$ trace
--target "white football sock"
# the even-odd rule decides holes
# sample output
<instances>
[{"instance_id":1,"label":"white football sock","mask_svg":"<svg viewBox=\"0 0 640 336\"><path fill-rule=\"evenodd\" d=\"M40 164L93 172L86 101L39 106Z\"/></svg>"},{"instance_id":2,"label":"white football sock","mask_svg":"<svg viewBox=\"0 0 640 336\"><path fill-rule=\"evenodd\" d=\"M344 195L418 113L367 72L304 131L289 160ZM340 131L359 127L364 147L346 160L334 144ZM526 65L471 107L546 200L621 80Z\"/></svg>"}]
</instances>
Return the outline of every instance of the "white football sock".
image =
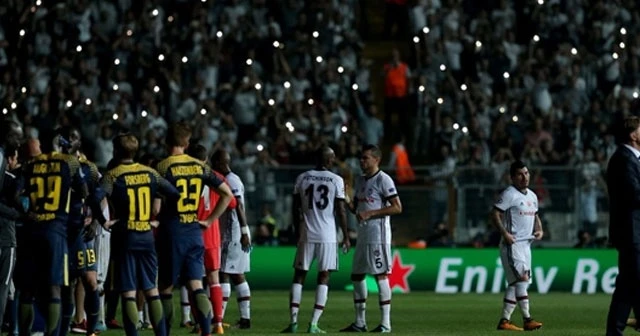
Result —
<instances>
[{"instance_id":1,"label":"white football sock","mask_svg":"<svg viewBox=\"0 0 640 336\"><path fill-rule=\"evenodd\" d=\"M231 291L231 287L230 283L220 283L221 287L223 299L222 310L222 317L226 316L225 315L226 309L230 295Z\"/></svg>"},{"instance_id":2,"label":"white football sock","mask_svg":"<svg viewBox=\"0 0 640 336\"><path fill-rule=\"evenodd\" d=\"M523 317L525 319L531 318L529 310L529 302L528 293L527 289L529 285L528 282L516 282L515 286L516 298Z\"/></svg>"},{"instance_id":3,"label":"white football sock","mask_svg":"<svg viewBox=\"0 0 640 336\"><path fill-rule=\"evenodd\" d=\"M311 324L317 324L322 314L327 301L328 295L328 286L323 284L318 284L316 291L316 297L314 309L312 316Z\"/></svg>"},{"instance_id":4,"label":"white football sock","mask_svg":"<svg viewBox=\"0 0 640 336\"><path fill-rule=\"evenodd\" d=\"M291 288L290 299L290 314L291 312L290 319L291 317L290 323L298 323L298 318L299 306L301 302L303 284L293 283Z\"/></svg>"},{"instance_id":5,"label":"white football sock","mask_svg":"<svg viewBox=\"0 0 640 336\"><path fill-rule=\"evenodd\" d=\"M182 323L190 322L191 320L191 309L188 290L187 290L186 286L182 286L180 289L180 297L182 312Z\"/></svg>"},{"instance_id":6,"label":"white football sock","mask_svg":"<svg viewBox=\"0 0 640 336\"><path fill-rule=\"evenodd\" d=\"M381 325L391 329L390 317L391 305L391 298L392 296L388 278L386 278L377 282L379 290L379 302L381 313Z\"/></svg>"},{"instance_id":7,"label":"white football sock","mask_svg":"<svg viewBox=\"0 0 640 336\"><path fill-rule=\"evenodd\" d=\"M367 290L367 285L364 279L361 281L353 281L354 289L353 295L354 299L354 304L356 316L355 323L358 327L364 327L366 324L366 301L368 293Z\"/></svg>"},{"instance_id":8,"label":"white football sock","mask_svg":"<svg viewBox=\"0 0 640 336\"><path fill-rule=\"evenodd\" d=\"M510 320L513 312L516 306L516 293L515 295L516 290L515 286L511 285L506 288L505 294L503 300L503 308L502 319Z\"/></svg>"},{"instance_id":9,"label":"white football sock","mask_svg":"<svg viewBox=\"0 0 640 336\"><path fill-rule=\"evenodd\" d=\"M237 298L240 315L241 319L250 319L250 287L246 281L234 287L237 294Z\"/></svg>"},{"instance_id":10,"label":"white football sock","mask_svg":"<svg viewBox=\"0 0 640 336\"><path fill-rule=\"evenodd\" d=\"M105 323L105 308L104 310L105 304L105 297L104 292L103 294L99 296L99 304L98 319L99 323Z\"/></svg>"}]
</instances>

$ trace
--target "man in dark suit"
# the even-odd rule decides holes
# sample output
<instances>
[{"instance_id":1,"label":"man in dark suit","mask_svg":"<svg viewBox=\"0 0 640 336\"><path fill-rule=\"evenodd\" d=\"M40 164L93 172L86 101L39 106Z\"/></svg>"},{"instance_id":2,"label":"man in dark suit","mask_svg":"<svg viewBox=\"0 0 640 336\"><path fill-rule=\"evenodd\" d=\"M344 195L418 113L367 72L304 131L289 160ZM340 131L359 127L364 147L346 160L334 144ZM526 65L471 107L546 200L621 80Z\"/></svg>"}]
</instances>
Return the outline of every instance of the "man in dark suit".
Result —
<instances>
[{"instance_id":1,"label":"man in dark suit","mask_svg":"<svg viewBox=\"0 0 640 336\"><path fill-rule=\"evenodd\" d=\"M640 254L640 118L633 116L625 118L618 132L618 140L621 144L610 159L606 174L607 183L610 200L610 213L609 236L610 242L618 252L618 263L619 271L616 281L616 287L612 298L607 321L606 336L622 335L632 307L636 316L640 316Z\"/></svg>"}]
</instances>

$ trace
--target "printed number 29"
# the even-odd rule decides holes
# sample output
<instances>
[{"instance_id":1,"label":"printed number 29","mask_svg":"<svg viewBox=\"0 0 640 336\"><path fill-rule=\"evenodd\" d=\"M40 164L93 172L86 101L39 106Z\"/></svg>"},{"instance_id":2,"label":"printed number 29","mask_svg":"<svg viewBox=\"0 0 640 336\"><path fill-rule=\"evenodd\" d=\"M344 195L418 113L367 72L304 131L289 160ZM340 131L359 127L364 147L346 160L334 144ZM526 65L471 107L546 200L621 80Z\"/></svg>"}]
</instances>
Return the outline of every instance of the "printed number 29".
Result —
<instances>
[{"instance_id":1,"label":"printed number 29","mask_svg":"<svg viewBox=\"0 0 640 336\"><path fill-rule=\"evenodd\" d=\"M305 190L305 194L308 200L308 209L313 209L314 206L320 210L326 209L329 203L328 194L329 190L328 186L324 185L319 185L316 189L314 184L310 184ZM319 195L319 200L314 202L314 189Z\"/></svg>"}]
</instances>

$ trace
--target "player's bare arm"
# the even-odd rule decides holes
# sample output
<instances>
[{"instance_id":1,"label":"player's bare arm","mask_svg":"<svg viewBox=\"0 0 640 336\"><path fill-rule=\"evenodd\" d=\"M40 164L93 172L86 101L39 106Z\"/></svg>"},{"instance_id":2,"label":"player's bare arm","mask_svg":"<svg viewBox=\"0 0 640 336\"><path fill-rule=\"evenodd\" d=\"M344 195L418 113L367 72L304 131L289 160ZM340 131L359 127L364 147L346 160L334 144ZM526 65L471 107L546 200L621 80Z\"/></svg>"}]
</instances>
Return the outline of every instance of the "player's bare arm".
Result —
<instances>
[{"instance_id":1,"label":"player's bare arm","mask_svg":"<svg viewBox=\"0 0 640 336\"><path fill-rule=\"evenodd\" d=\"M388 199L389 205L377 210L372 210L359 212L356 214L358 221L365 221L369 219L375 219L398 214L402 213L402 205L399 196L396 195Z\"/></svg>"},{"instance_id":2,"label":"player's bare arm","mask_svg":"<svg viewBox=\"0 0 640 336\"><path fill-rule=\"evenodd\" d=\"M294 194L292 200L292 219L291 224L293 228L296 238L296 244L299 239L300 228L301 218L301 200L299 195L298 194Z\"/></svg>"},{"instance_id":3,"label":"player's bare arm","mask_svg":"<svg viewBox=\"0 0 640 336\"><path fill-rule=\"evenodd\" d=\"M251 248L251 243L249 235L250 234L243 202L242 202L240 197L237 197L237 206L235 210L237 212L238 220L240 225L241 233L241 243L243 251L249 252Z\"/></svg>"},{"instance_id":4,"label":"player's bare arm","mask_svg":"<svg viewBox=\"0 0 640 336\"><path fill-rule=\"evenodd\" d=\"M515 237L507 231L503 224L503 219L504 215L503 211L499 209L494 207L492 211L492 217L494 225L500 232L505 242L509 245L515 243Z\"/></svg>"},{"instance_id":5,"label":"player's bare arm","mask_svg":"<svg viewBox=\"0 0 640 336\"><path fill-rule=\"evenodd\" d=\"M543 238L544 234L543 228L542 227L541 220L538 214L535 215L534 228L534 232L533 234L536 240L540 240Z\"/></svg>"},{"instance_id":6,"label":"player's bare arm","mask_svg":"<svg viewBox=\"0 0 640 336\"><path fill-rule=\"evenodd\" d=\"M350 248L350 241L348 231L346 212L345 206L347 201L343 199L335 199L335 210L343 236L342 247L345 254Z\"/></svg>"},{"instance_id":7,"label":"player's bare arm","mask_svg":"<svg viewBox=\"0 0 640 336\"><path fill-rule=\"evenodd\" d=\"M220 183L216 188L212 188L220 197L210 216L206 219L204 221L200 221L201 225L208 227L214 220L219 218L224 212L234 196L233 195L229 187L226 183Z\"/></svg>"}]
</instances>

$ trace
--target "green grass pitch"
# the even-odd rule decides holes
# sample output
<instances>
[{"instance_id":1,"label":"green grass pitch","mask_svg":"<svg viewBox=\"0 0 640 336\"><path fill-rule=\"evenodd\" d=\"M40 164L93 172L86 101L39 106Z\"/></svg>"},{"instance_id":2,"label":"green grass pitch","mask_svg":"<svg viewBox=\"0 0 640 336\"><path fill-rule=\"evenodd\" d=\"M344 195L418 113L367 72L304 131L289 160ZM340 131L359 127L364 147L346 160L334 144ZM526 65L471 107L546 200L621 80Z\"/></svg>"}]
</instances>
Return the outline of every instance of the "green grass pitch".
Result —
<instances>
[{"instance_id":1,"label":"green grass pitch","mask_svg":"<svg viewBox=\"0 0 640 336\"><path fill-rule=\"evenodd\" d=\"M441 295L428 292L413 292L409 294L394 294L392 302L392 333L404 335L500 335L514 332L495 331L501 313L502 295L484 294ZM569 336L574 335L603 335L610 296L604 294L588 295L578 295L554 293L543 295L531 293L531 313L534 318L544 323L543 329L534 332L546 335ZM277 334L288 325L288 293L284 291L253 291L251 300L252 328L248 330L227 329L224 334L270 335ZM351 293L342 291L330 291L327 306L318 326L331 334L341 334L336 332L353 321L354 317ZM314 299L314 292L308 290L303 293L299 322L299 333L305 333L311 315ZM380 316L377 301L377 294L370 294L367 303L367 319L370 330L378 325ZM233 292L226 315L226 322L235 322L239 316ZM178 328L180 308L176 301L174 327L170 335L191 335L188 330ZM521 318L517 307L512 319L521 326ZM105 336L125 334L123 331L108 331L100 334ZM638 333L627 327L625 335L633 335ZM152 331L142 331L141 335L152 335ZM118 315L119 322L122 316Z\"/></svg>"}]
</instances>

